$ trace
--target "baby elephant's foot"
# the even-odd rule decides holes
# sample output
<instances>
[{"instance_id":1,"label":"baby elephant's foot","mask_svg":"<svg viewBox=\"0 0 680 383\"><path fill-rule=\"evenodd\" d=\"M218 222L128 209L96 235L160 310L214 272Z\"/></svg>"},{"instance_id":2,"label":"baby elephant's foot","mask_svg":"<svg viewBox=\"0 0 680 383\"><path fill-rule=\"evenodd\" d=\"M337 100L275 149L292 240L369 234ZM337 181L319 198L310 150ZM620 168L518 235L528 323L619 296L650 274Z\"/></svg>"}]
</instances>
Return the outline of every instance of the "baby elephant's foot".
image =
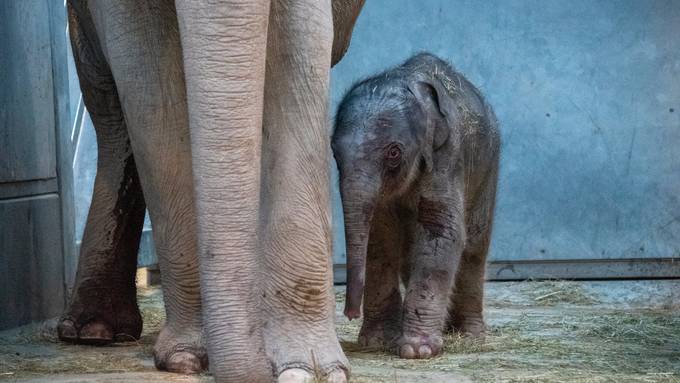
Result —
<instances>
[{"instance_id":1,"label":"baby elephant's foot","mask_svg":"<svg viewBox=\"0 0 680 383\"><path fill-rule=\"evenodd\" d=\"M78 344L103 345L115 342L135 341L140 337L142 329L142 319L136 305L131 305L127 309L106 313L100 312L93 306L88 310L71 309L58 321L57 330L59 339L66 342Z\"/></svg>"},{"instance_id":2,"label":"baby elephant's foot","mask_svg":"<svg viewBox=\"0 0 680 383\"><path fill-rule=\"evenodd\" d=\"M454 331L466 337L479 338L483 338L488 331L488 329L481 314L459 314L454 316L449 326L449 331Z\"/></svg>"},{"instance_id":3,"label":"baby elephant's foot","mask_svg":"<svg viewBox=\"0 0 680 383\"><path fill-rule=\"evenodd\" d=\"M393 344L399 333L398 325L387 323L383 321L365 321L361 328L358 339L358 343L363 347L370 348L379 348L381 349Z\"/></svg>"},{"instance_id":4,"label":"baby elephant's foot","mask_svg":"<svg viewBox=\"0 0 680 383\"><path fill-rule=\"evenodd\" d=\"M442 352L443 344L443 340L441 336L437 335L407 334L403 334L396 342L397 352L401 358L410 359L427 359L438 355Z\"/></svg>"},{"instance_id":5,"label":"baby elephant's foot","mask_svg":"<svg viewBox=\"0 0 680 383\"><path fill-rule=\"evenodd\" d=\"M197 374L208 368L208 360L207 353L202 338L200 328L193 329L183 328L180 330L173 329L165 325L160 333L153 350L155 364L158 369L176 373L187 374Z\"/></svg>"}]
</instances>

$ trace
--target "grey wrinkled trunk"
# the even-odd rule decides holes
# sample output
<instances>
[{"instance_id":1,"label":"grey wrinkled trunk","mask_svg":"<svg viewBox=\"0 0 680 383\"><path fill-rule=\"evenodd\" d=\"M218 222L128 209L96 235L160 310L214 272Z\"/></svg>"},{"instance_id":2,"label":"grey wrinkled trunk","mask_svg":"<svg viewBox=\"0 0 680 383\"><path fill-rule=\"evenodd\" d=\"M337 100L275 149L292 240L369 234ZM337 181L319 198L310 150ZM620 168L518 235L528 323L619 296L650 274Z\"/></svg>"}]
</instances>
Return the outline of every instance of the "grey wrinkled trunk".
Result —
<instances>
[{"instance_id":1,"label":"grey wrinkled trunk","mask_svg":"<svg viewBox=\"0 0 680 383\"><path fill-rule=\"evenodd\" d=\"M346 302L344 313L350 319L360 318L361 314L361 306L363 295L367 250L370 228L370 224L375 206L376 194L370 186L372 182L364 180L348 183L343 183L341 190L344 214L347 251L347 279Z\"/></svg>"}]
</instances>

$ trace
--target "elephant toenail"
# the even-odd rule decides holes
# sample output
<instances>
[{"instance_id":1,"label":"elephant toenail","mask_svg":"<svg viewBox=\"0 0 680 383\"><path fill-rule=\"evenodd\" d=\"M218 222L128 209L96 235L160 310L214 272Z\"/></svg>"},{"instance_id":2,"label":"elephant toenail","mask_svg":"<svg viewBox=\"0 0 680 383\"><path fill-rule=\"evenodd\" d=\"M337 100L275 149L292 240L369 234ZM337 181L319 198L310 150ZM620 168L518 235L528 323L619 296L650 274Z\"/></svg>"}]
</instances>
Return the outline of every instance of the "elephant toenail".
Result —
<instances>
[{"instance_id":1,"label":"elephant toenail","mask_svg":"<svg viewBox=\"0 0 680 383\"><path fill-rule=\"evenodd\" d=\"M327 382L330 383L347 383L347 378L345 372L341 370L334 370L328 375Z\"/></svg>"},{"instance_id":2,"label":"elephant toenail","mask_svg":"<svg viewBox=\"0 0 680 383\"><path fill-rule=\"evenodd\" d=\"M402 346L401 347L400 352L400 356L403 358L412 359L416 356L415 352L413 348L410 344L406 344Z\"/></svg>"},{"instance_id":3,"label":"elephant toenail","mask_svg":"<svg viewBox=\"0 0 680 383\"><path fill-rule=\"evenodd\" d=\"M421 345L418 350L419 356L421 358L429 358L432 356L432 352L431 348L427 345Z\"/></svg>"},{"instance_id":4,"label":"elephant toenail","mask_svg":"<svg viewBox=\"0 0 680 383\"><path fill-rule=\"evenodd\" d=\"M277 383L311 383L314 381L314 377L307 371L302 369L296 368L291 368L282 372L277 379Z\"/></svg>"},{"instance_id":5,"label":"elephant toenail","mask_svg":"<svg viewBox=\"0 0 680 383\"><path fill-rule=\"evenodd\" d=\"M114 336L112 329L106 324L102 322L98 321L94 321L87 324L81 328L79 337L81 342L85 343L96 344L101 344L113 342Z\"/></svg>"},{"instance_id":6,"label":"elephant toenail","mask_svg":"<svg viewBox=\"0 0 680 383\"><path fill-rule=\"evenodd\" d=\"M78 335L77 330L73 321L67 319L60 322L57 327L58 337L63 340L76 340Z\"/></svg>"},{"instance_id":7,"label":"elephant toenail","mask_svg":"<svg viewBox=\"0 0 680 383\"><path fill-rule=\"evenodd\" d=\"M118 342L128 342L137 341L139 337L136 337L127 333L123 332L115 334L115 341Z\"/></svg>"},{"instance_id":8,"label":"elephant toenail","mask_svg":"<svg viewBox=\"0 0 680 383\"><path fill-rule=\"evenodd\" d=\"M172 354L165 365L166 370L170 372L185 374L194 374L202 372L202 367L200 359L195 355L189 352L180 351Z\"/></svg>"}]
</instances>

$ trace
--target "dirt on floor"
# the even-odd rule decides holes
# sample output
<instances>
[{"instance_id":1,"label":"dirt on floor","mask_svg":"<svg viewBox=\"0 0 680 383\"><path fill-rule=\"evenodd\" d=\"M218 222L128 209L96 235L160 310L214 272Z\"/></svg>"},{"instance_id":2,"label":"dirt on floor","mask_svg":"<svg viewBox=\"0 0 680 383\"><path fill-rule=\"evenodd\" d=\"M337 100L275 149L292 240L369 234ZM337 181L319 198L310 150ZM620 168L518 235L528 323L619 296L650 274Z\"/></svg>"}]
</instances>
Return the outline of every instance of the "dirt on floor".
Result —
<instances>
[{"instance_id":1,"label":"dirt on floor","mask_svg":"<svg viewBox=\"0 0 680 383\"><path fill-rule=\"evenodd\" d=\"M387 382L392 383L423 382L598 382L666 382L680 383L680 281L572 282L568 281L528 282L513 283L487 283L486 312L489 334L484 340L473 340L453 335L446 339L444 355L435 359L413 361L403 360L380 350L363 349L356 344L360 321L349 322L341 314L344 290L338 287L337 329L339 338L352 366L352 382ZM157 372L153 365L151 349L164 317L161 294L159 288L140 289L139 298L145 323L143 335L138 342L99 347L65 345L56 340L53 320L0 333L0 381L33 382L212 382L210 375L188 376Z\"/></svg>"}]
</instances>

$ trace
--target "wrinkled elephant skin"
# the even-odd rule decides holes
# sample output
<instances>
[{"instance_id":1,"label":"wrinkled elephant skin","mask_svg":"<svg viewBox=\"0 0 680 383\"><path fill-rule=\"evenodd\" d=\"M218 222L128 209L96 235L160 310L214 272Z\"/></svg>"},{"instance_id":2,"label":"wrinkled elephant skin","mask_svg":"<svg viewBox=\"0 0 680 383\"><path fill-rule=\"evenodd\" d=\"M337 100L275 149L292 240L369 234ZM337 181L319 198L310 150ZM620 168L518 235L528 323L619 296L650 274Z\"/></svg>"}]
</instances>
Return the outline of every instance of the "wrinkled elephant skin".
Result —
<instances>
[{"instance_id":1,"label":"wrinkled elephant skin","mask_svg":"<svg viewBox=\"0 0 680 383\"><path fill-rule=\"evenodd\" d=\"M349 366L334 333L328 175L330 148L326 125L330 66L344 55L363 0L242 1L160 0L69 0L69 29L84 101L96 129L99 156L93 198L84 234L75 287L69 305L57 327L62 341L95 345L138 339L143 328L135 294L136 259L146 207L149 211L161 273L167 316L153 350L157 368L193 374L209 366L217 382L303 382L317 372L332 381L346 381Z\"/></svg>"}]
</instances>

